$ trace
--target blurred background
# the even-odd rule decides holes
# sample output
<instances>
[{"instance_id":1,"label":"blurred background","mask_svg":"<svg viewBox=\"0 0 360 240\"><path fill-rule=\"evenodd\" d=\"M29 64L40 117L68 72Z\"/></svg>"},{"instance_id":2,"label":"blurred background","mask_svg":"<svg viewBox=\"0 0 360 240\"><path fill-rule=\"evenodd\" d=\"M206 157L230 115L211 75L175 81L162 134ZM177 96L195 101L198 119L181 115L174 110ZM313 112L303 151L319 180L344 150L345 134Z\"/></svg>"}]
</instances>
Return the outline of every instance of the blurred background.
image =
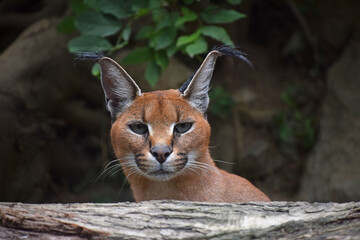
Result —
<instances>
[{"instance_id":1,"label":"blurred background","mask_svg":"<svg viewBox=\"0 0 360 240\"><path fill-rule=\"evenodd\" d=\"M207 51L214 45L237 44L248 56L254 67L235 59L224 57L218 59L213 78L208 119L212 127L211 153L214 158L228 163L217 162L218 166L248 179L274 200L337 201L360 201L360 2L356 0L328 1L305 0L181 1L155 1L29 0L2 0L0 4L0 186L0 201L17 201L34 203L55 202L106 202L133 201L128 184L120 169L107 165L114 157L109 140L110 118L105 108L104 98L98 76L99 69L94 63L74 60L75 52L96 50L107 52L121 64L145 91L159 89L178 88L200 65Z\"/></svg>"}]
</instances>

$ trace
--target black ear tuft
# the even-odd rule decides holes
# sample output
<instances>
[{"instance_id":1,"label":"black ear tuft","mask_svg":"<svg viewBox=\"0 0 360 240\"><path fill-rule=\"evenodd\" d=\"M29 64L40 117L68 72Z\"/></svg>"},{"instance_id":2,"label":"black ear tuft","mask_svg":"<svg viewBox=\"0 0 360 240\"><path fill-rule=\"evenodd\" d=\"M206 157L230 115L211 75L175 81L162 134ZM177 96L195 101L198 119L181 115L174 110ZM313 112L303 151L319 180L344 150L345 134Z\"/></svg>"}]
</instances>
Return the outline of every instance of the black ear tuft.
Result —
<instances>
[{"instance_id":1,"label":"black ear tuft","mask_svg":"<svg viewBox=\"0 0 360 240\"><path fill-rule=\"evenodd\" d=\"M184 93L185 89L186 90L194 76L196 72L194 72L178 90L182 93Z\"/></svg>"},{"instance_id":2,"label":"black ear tuft","mask_svg":"<svg viewBox=\"0 0 360 240\"><path fill-rule=\"evenodd\" d=\"M215 47L209 52L201 65L197 71L190 77L187 80L178 90L182 93L182 97L189 101L190 105L197 109L201 113L205 114L209 103L209 98L208 94L210 81L212 77L216 62L217 58L224 55L234 57L244 61L252 66L250 62L246 57L246 55L235 47L232 47L228 45L224 45L219 47Z\"/></svg>"},{"instance_id":3,"label":"black ear tuft","mask_svg":"<svg viewBox=\"0 0 360 240\"><path fill-rule=\"evenodd\" d=\"M239 50L238 47L234 46L227 45L223 45L218 47L216 46L211 49L211 51L215 50L221 53L222 55L234 57L244 61L252 67L253 67L252 63L248 60L247 55L247 54Z\"/></svg>"},{"instance_id":4,"label":"black ear tuft","mask_svg":"<svg viewBox=\"0 0 360 240\"><path fill-rule=\"evenodd\" d=\"M234 57L241 60L245 62L250 66L253 67L252 63L248 60L247 55L247 54L241 51L235 46L225 45L224 45L217 47L213 47L209 53L213 51L215 51L219 52L221 56L226 55L224 56L229 56ZM193 78L196 72L194 72L186 81L178 90L182 93L184 93L186 89L187 89Z\"/></svg>"},{"instance_id":5,"label":"black ear tuft","mask_svg":"<svg viewBox=\"0 0 360 240\"><path fill-rule=\"evenodd\" d=\"M78 61L84 60L88 60L92 61L97 62L102 58L106 57L108 56L104 53L100 51L96 51L98 52L81 52L76 54L75 60Z\"/></svg>"}]
</instances>

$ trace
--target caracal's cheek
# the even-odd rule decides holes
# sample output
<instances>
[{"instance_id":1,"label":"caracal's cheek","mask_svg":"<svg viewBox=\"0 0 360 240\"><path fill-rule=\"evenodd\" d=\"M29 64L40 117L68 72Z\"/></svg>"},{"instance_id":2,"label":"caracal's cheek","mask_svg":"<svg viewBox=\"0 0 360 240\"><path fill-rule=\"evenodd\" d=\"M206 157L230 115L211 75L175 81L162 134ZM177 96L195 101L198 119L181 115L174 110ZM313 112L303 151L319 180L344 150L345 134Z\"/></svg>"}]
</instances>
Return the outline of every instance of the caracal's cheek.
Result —
<instances>
[{"instance_id":1,"label":"caracal's cheek","mask_svg":"<svg viewBox=\"0 0 360 240\"><path fill-rule=\"evenodd\" d=\"M188 152L201 146L207 145L208 139L210 135L210 129L207 123L202 120L197 120L199 121L195 122L191 130L185 134L180 135L177 140L176 142L176 146L178 147L180 151L184 151Z\"/></svg>"}]
</instances>

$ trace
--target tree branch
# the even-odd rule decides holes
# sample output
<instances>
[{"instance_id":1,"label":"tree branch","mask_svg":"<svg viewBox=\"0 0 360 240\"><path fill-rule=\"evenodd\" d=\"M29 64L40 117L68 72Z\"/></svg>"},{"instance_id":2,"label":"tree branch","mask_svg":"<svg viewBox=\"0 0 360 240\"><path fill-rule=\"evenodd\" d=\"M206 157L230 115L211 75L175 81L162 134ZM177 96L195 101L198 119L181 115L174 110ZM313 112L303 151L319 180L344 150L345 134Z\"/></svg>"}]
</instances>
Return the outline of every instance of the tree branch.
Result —
<instances>
[{"instance_id":1,"label":"tree branch","mask_svg":"<svg viewBox=\"0 0 360 240\"><path fill-rule=\"evenodd\" d=\"M172 201L149 201L151 202L131 203L99 204L90 203L76 204L38 204L0 203L0 238L10 238L21 235L30 237L45 236L67 237L71 239L91 238L96 239L110 238L133 239L147 239L151 238L160 239L206 238L229 239L271 238L276 239L285 237L291 239L298 239L306 237L329 238L341 238L346 236L350 239L360 237L360 202L339 204L333 203L282 202L237 204L219 203L203 203Z\"/></svg>"}]
</instances>

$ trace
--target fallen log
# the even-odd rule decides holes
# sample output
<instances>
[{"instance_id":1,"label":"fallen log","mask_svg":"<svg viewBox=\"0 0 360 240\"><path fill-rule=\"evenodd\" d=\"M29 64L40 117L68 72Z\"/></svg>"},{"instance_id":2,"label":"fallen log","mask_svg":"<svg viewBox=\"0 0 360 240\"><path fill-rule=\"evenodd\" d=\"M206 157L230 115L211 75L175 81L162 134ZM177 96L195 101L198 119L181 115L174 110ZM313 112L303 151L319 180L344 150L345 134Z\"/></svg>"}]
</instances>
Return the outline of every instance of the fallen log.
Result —
<instances>
[{"instance_id":1,"label":"fallen log","mask_svg":"<svg viewBox=\"0 0 360 240\"><path fill-rule=\"evenodd\" d=\"M263 203L247 203L241 204L168 201L148 201L150 202L101 204L92 203L60 204L34 204L12 203L0 203L0 239L47 239L51 238L62 239L102 239L106 238L115 239L183 239L205 238L228 239L250 239L257 238L276 239L283 238L298 239L305 238L338 239L347 237L347 239L360 239L360 202L338 203L277 202Z\"/></svg>"}]
</instances>

